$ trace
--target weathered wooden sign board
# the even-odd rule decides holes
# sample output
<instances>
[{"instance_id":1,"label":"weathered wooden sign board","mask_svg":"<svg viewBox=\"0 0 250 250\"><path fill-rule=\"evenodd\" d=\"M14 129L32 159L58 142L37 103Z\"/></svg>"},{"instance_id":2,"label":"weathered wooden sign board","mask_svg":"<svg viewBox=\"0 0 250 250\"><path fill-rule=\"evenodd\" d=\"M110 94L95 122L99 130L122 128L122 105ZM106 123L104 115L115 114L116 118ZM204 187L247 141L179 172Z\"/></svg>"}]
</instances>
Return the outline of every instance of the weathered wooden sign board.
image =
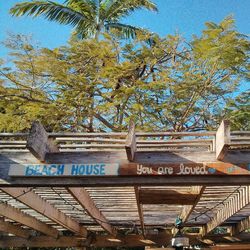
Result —
<instances>
[{"instance_id":1,"label":"weathered wooden sign board","mask_svg":"<svg viewBox=\"0 0 250 250\"><path fill-rule=\"evenodd\" d=\"M18 177L22 176L27 177L59 177L70 176L74 177L95 176L146 176L159 175L170 176L187 175L191 176L200 175L204 176L209 175L250 175L250 164L243 163L235 165L230 163L215 162L213 163L198 163L162 164L146 164L128 163L124 164L114 163L89 163L67 164L11 164L9 170L9 176L13 177L17 176Z\"/></svg>"}]
</instances>

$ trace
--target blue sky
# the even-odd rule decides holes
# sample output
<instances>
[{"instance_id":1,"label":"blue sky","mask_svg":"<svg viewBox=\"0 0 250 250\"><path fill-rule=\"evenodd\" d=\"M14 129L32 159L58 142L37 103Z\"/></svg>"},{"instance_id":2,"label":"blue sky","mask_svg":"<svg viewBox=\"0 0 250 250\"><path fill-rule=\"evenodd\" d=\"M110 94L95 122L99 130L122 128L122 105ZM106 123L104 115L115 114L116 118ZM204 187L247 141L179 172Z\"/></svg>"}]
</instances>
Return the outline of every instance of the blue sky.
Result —
<instances>
[{"instance_id":1,"label":"blue sky","mask_svg":"<svg viewBox=\"0 0 250 250\"><path fill-rule=\"evenodd\" d=\"M242 33L249 34L250 28L250 0L155 0L154 2L158 5L159 11L158 13L153 13L145 10L143 11L139 11L124 20L124 22L146 28L158 33L162 36L175 33L176 31L188 38L193 34L199 35L204 27L204 23L207 21L219 22L225 17L232 14L236 20L237 29ZM66 26L44 20L43 18L19 17L20 18L12 17L8 14L9 7L22 0L0 0L0 42L5 40L8 32L25 34L29 35L33 35L35 41L39 42L41 46L52 48L65 44L70 36L71 28L70 26ZM0 47L0 56L2 57L6 55L6 51L1 44ZM63 0L57 0L61 2Z\"/></svg>"}]
</instances>

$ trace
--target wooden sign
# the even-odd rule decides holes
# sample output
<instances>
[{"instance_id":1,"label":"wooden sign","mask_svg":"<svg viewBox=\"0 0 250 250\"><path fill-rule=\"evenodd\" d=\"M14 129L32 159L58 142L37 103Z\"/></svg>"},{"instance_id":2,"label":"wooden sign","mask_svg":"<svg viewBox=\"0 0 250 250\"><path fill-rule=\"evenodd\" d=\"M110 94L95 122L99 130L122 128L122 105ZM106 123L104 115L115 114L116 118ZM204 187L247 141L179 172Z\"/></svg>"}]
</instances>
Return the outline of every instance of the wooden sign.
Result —
<instances>
[{"instance_id":1,"label":"wooden sign","mask_svg":"<svg viewBox=\"0 0 250 250\"><path fill-rule=\"evenodd\" d=\"M115 163L114 164L98 163L93 164L33 164L15 165L11 165L9 169L9 176L24 176L29 177L40 176L38 177L47 176L54 176L52 177L59 176L114 176L118 175L119 164Z\"/></svg>"},{"instance_id":2,"label":"wooden sign","mask_svg":"<svg viewBox=\"0 0 250 250\"><path fill-rule=\"evenodd\" d=\"M10 165L9 172L9 176L42 177L56 177L65 176L80 177L89 176L87 177L96 176L152 176L152 175L176 176L180 175L183 176L187 175L192 176L203 175L250 175L250 164L239 164L235 165L230 163L215 162L213 163L198 163L164 164L165 163L157 164L120 163L89 163L67 164L16 164Z\"/></svg>"}]
</instances>

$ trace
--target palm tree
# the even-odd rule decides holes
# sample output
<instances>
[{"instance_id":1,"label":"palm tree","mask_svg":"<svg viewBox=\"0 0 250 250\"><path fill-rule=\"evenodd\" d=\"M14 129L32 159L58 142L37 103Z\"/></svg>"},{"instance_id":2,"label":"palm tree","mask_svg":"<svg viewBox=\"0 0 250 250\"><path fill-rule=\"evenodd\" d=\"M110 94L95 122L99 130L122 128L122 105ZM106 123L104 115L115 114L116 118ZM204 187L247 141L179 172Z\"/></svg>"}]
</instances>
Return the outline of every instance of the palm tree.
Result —
<instances>
[{"instance_id":1,"label":"palm tree","mask_svg":"<svg viewBox=\"0 0 250 250\"><path fill-rule=\"evenodd\" d=\"M98 38L101 31L114 32L114 31L122 38L135 38L136 32L139 28L130 25L119 23L120 20L136 10L144 8L153 11L157 11L156 5L150 0L67 0L62 4L46 0L41 0L39 1L25 2L19 3L10 9L10 13L14 16L20 16L27 15L35 17L42 16L49 20L58 22L61 24L69 24L73 26L77 35L81 38L88 38L93 37Z\"/></svg>"}]
</instances>

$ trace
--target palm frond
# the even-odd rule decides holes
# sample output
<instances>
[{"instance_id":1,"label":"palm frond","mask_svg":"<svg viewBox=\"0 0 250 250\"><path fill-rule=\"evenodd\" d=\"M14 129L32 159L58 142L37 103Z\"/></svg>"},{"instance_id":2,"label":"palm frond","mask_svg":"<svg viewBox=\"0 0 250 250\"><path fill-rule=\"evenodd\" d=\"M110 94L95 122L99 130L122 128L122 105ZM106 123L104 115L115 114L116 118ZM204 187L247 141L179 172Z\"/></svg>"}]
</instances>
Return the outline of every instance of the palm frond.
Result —
<instances>
[{"instance_id":1,"label":"palm frond","mask_svg":"<svg viewBox=\"0 0 250 250\"><path fill-rule=\"evenodd\" d=\"M150 0L106 0L101 3L101 6L105 4L105 10L103 6L101 16L100 18L103 20L110 21L114 22L118 20L122 17L124 17L128 15L132 12L139 9L145 8L152 11L157 11L157 6Z\"/></svg>"},{"instance_id":2,"label":"palm frond","mask_svg":"<svg viewBox=\"0 0 250 250\"><path fill-rule=\"evenodd\" d=\"M97 8L96 1L90 0L66 0L64 3L66 6L72 9L85 15L91 17L89 18L94 18L96 11Z\"/></svg>"},{"instance_id":3,"label":"palm frond","mask_svg":"<svg viewBox=\"0 0 250 250\"><path fill-rule=\"evenodd\" d=\"M118 23L108 23L104 25L106 26L105 27L106 31L110 31L111 33L115 33L116 36L122 39L126 39L130 38L134 39L136 36L136 32L140 30L141 29L134 26Z\"/></svg>"},{"instance_id":4,"label":"palm frond","mask_svg":"<svg viewBox=\"0 0 250 250\"><path fill-rule=\"evenodd\" d=\"M87 16L69 7L50 1L36 1L32 2L25 2L16 4L15 6L10 9L10 13L14 16L20 16L27 15L36 17L42 15L44 15L47 19L52 21L56 21L62 24L70 24L74 26L78 25L79 23L88 18Z\"/></svg>"}]
</instances>

